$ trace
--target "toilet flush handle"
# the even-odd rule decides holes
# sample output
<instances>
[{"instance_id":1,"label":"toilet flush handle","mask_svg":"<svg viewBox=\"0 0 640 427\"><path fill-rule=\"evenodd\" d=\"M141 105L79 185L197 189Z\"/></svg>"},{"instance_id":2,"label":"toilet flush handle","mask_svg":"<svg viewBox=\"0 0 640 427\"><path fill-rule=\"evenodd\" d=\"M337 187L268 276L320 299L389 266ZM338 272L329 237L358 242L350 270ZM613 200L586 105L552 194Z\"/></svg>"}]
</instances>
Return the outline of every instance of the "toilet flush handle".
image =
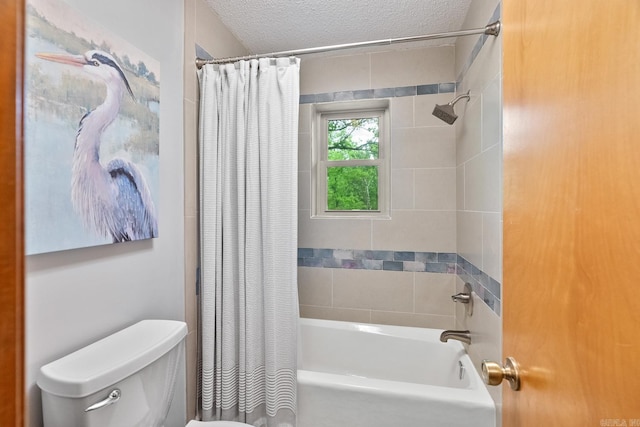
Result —
<instances>
[{"instance_id":1,"label":"toilet flush handle","mask_svg":"<svg viewBox=\"0 0 640 427\"><path fill-rule=\"evenodd\" d=\"M108 397L105 399L92 405L85 409L85 412L93 411L111 405L115 403L120 399L121 395L121 391L119 389L115 389L110 392Z\"/></svg>"}]
</instances>

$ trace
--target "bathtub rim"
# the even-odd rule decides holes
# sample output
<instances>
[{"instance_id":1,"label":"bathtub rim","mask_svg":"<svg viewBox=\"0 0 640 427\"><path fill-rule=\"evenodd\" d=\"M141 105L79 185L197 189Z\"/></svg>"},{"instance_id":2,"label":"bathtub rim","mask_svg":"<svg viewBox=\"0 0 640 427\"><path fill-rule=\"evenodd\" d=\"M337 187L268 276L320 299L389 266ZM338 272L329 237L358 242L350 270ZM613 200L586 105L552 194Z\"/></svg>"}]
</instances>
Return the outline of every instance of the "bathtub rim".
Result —
<instances>
[{"instance_id":1,"label":"bathtub rim","mask_svg":"<svg viewBox=\"0 0 640 427\"><path fill-rule=\"evenodd\" d=\"M418 383L405 382L367 377L321 372L298 368L299 376L301 372L304 381L310 378L317 378L324 382L330 379L338 381L343 376L342 384L346 387L367 387L366 381L374 382L380 386L389 387L396 391L398 384L410 385L411 394L419 390L424 391L434 389L447 395L451 394L447 390L451 389L462 394L469 393L474 393L482 395L482 400L487 400L495 409L496 405L472 360L465 346L460 341L449 341L445 343L440 342L439 338L443 329L428 328L355 322L309 318L299 318L299 325L304 325L359 332L413 339L426 339L448 347L454 350L457 357L463 364L470 383L468 387L460 388ZM299 340L302 329L299 326ZM300 350L301 343L297 346ZM311 372L318 375L310 375Z\"/></svg>"}]
</instances>

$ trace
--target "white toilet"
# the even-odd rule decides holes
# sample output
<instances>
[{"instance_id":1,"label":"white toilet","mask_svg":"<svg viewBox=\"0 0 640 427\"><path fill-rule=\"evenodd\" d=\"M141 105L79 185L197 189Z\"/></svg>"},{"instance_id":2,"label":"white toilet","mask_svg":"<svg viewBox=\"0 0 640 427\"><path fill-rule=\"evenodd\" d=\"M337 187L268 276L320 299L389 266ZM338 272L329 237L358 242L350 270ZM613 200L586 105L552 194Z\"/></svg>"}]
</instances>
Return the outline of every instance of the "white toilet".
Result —
<instances>
[{"instance_id":1,"label":"white toilet","mask_svg":"<svg viewBox=\"0 0 640 427\"><path fill-rule=\"evenodd\" d=\"M42 392L42 399L44 427L161 427L165 421L170 405L187 328L184 322L164 320L144 320L42 367L36 381ZM221 421L208 422L190 421L187 427L239 427L248 425L240 423Z\"/></svg>"}]
</instances>

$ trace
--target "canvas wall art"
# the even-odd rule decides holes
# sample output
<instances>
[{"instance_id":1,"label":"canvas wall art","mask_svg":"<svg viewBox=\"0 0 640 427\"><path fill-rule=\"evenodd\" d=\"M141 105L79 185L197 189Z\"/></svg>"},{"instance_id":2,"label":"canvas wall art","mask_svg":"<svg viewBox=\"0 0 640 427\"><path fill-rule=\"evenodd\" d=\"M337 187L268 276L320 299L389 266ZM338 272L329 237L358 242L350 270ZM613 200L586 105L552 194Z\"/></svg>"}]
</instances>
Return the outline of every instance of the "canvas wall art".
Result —
<instances>
[{"instance_id":1,"label":"canvas wall art","mask_svg":"<svg viewBox=\"0 0 640 427\"><path fill-rule=\"evenodd\" d=\"M159 148L160 63L151 57L59 0L29 0L27 4L27 35L25 53L25 239L27 255L158 237Z\"/></svg>"}]
</instances>

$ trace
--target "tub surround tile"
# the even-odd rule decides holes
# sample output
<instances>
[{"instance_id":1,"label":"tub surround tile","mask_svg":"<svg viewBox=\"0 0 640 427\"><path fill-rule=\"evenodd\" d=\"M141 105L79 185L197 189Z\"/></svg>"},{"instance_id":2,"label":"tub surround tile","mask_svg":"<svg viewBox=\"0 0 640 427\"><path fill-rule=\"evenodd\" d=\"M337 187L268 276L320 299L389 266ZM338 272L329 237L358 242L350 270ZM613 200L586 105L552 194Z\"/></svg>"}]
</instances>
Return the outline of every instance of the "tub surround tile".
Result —
<instances>
[{"instance_id":1,"label":"tub surround tile","mask_svg":"<svg viewBox=\"0 0 640 427\"><path fill-rule=\"evenodd\" d=\"M331 307L332 303L332 271L328 269L324 269L320 270L306 267L302 267L298 269L298 286L299 300L300 304L308 305Z\"/></svg>"},{"instance_id":2,"label":"tub surround tile","mask_svg":"<svg viewBox=\"0 0 640 427\"><path fill-rule=\"evenodd\" d=\"M383 261L383 270L396 271L403 271L405 265L401 262L395 261Z\"/></svg>"},{"instance_id":3,"label":"tub surround tile","mask_svg":"<svg viewBox=\"0 0 640 427\"><path fill-rule=\"evenodd\" d=\"M417 88L417 95L426 95L437 94L439 93L440 85L438 84L427 84L425 85L418 85Z\"/></svg>"},{"instance_id":4,"label":"tub surround tile","mask_svg":"<svg viewBox=\"0 0 640 427\"><path fill-rule=\"evenodd\" d=\"M425 270L426 272L446 274L455 274L456 270L455 264L451 263L442 263L438 262L436 263L430 263L425 265Z\"/></svg>"},{"instance_id":5,"label":"tub surround tile","mask_svg":"<svg viewBox=\"0 0 640 427\"><path fill-rule=\"evenodd\" d=\"M501 315L501 283L488 275L479 268L471 263L458 254L456 269L458 277L465 283L470 283L473 290L477 295L493 312L499 316Z\"/></svg>"},{"instance_id":6,"label":"tub surround tile","mask_svg":"<svg viewBox=\"0 0 640 427\"><path fill-rule=\"evenodd\" d=\"M464 308L458 313L456 328L472 330L472 343L468 347L468 351L469 355L472 360L477 371L481 373L481 363L483 359L498 361L504 360L502 353L502 321L498 315L483 303L477 296L474 296L474 311L473 316L469 317L464 312ZM502 387L486 387L497 403L501 403L501 395ZM457 277L457 292L461 292L463 289L464 282Z\"/></svg>"},{"instance_id":7,"label":"tub surround tile","mask_svg":"<svg viewBox=\"0 0 640 427\"><path fill-rule=\"evenodd\" d=\"M320 94L316 94L315 97L315 102L333 102L335 99L335 93L322 93Z\"/></svg>"},{"instance_id":8,"label":"tub surround tile","mask_svg":"<svg viewBox=\"0 0 640 427\"><path fill-rule=\"evenodd\" d=\"M455 52L452 46L443 46L439 47L429 47L406 50L392 50L370 53L371 87L375 88L425 84L430 83L451 82L455 80L455 71L454 66ZM434 81L424 81L425 76L430 76Z\"/></svg>"},{"instance_id":9,"label":"tub surround tile","mask_svg":"<svg viewBox=\"0 0 640 427\"><path fill-rule=\"evenodd\" d=\"M439 94L440 93L445 93L449 94L455 92L456 82L442 82L437 83L408 86L388 87L369 89L348 90L331 92L313 93L305 93L300 95L299 102L301 105L325 102L344 101L351 100L370 99L389 98Z\"/></svg>"},{"instance_id":10,"label":"tub surround tile","mask_svg":"<svg viewBox=\"0 0 640 427\"><path fill-rule=\"evenodd\" d=\"M495 77L485 93L477 90L472 101L458 104L455 110L461 117L456 126L445 125L431 114L434 105L450 102L456 91L466 92L467 87L475 88L480 63L495 56L496 47L493 38L479 37L472 48L464 51L468 58L455 83L450 80L456 74L440 64L432 71L408 66L396 71L389 59L398 53L348 56L307 61L307 74L301 85L301 116L310 119L301 124L301 138L305 138L302 167L310 171L310 122L313 103L383 98L391 98L392 118L392 151L393 219L389 221L310 219L309 203L300 212L300 248L298 254L300 297L300 313L302 317L438 328L455 328L456 316L465 315L460 306L449 301L459 283L470 282L481 310L499 319L501 308L501 264L497 261L501 255L499 232L467 243L468 251L461 252L456 234L461 233L454 211L483 207L478 215L486 229L497 230L502 221L487 209L498 205L487 193L495 185L495 175L482 169L486 165L497 166L498 150L486 150L500 143L496 130L500 127L499 116L489 116L485 127L483 112L500 102L500 77ZM488 264L473 255L478 247L496 259ZM436 53L444 58L455 53L449 49ZM424 62L424 58L412 57L403 62ZM326 62L334 65L328 75L324 73ZM490 70L484 74L494 77L500 73ZM317 273L322 283L311 283ZM477 190L482 194L480 199L470 193ZM426 244L432 251L421 251ZM314 61L324 65L312 67ZM425 82L424 75L432 77ZM481 49L486 42L488 49Z\"/></svg>"},{"instance_id":11,"label":"tub surround tile","mask_svg":"<svg viewBox=\"0 0 640 427\"><path fill-rule=\"evenodd\" d=\"M501 74L497 74L487 85L483 91L482 102L482 108L483 114L482 123L482 149L485 150L493 145L501 143L502 131L502 117Z\"/></svg>"},{"instance_id":12,"label":"tub surround tile","mask_svg":"<svg viewBox=\"0 0 640 427\"><path fill-rule=\"evenodd\" d=\"M312 150L311 135L310 133L306 133L300 132L298 135L298 172L308 172L310 173L312 169L311 164L311 154ZM310 195L309 197L309 204L310 202Z\"/></svg>"},{"instance_id":13,"label":"tub surround tile","mask_svg":"<svg viewBox=\"0 0 640 427\"><path fill-rule=\"evenodd\" d=\"M392 99L390 108L391 112L391 122L392 128L409 127L414 127L414 97L398 97Z\"/></svg>"},{"instance_id":14,"label":"tub surround tile","mask_svg":"<svg viewBox=\"0 0 640 427\"><path fill-rule=\"evenodd\" d=\"M441 93L451 93L455 92L456 87L456 83L440 83L438 86L438 92Z\"/></svg>"},{"instance_id":15,"label":"tub surround tile","mask_svg":"<svg viewBox=\"0 0 640 427\"><path fill-rule=\"evenodd\" d=\"M455 192L456 188L456 168L434 168L432 169L415 169L415 208L419 210L439 210L456 211L456 196Z\"/></svg>"},{"instance_id":16,"label":"tub surround tile","mask_svg":"<svg viewBox=\"0 0 640 427\"><path fill-rule=\"evenodd\" d=\"M370 81L370 59L368 54L355 54L329 57L306 57L302 59L300 78L300 94L310 94L329 93L358 90L363 90L372 88Z\"/></svg>"},{"instance_id":17,"label":"tub surround tile","mask_svg":"<svg viewBox=\"0 0 640 427\"><path fill-rule=\"evenodd\" d=\"M391 157L392 169L410 168L415 169L456 167L455 130L452 126L434 126L430 127L398 128L392 130L392 137L394 142L391 148Z\"/></svg>"},{"instance_id":18,"label":"tub surround tile","mask_svg":"<svg viewBox=\"0 0 640 427\"><path fill-rule=\"evenodd\" d=\"M388 251L377 250L373 251L368 251L371 255L370 259L371 259L388 260L386 261L393 260L395 257L394 252L392 251Z\"/></svg>"},{"instance_id":19,"label":"tub surround tile","mask_svg":"<svg viewBox=\"0 0 640 427\"><path fill-rule=\"evenodd\" d=\"M311 214L310 210L299 209L298 220L298 244L302 247L342 247L371 248L371 220L347 219L335 220L331 218L327 219L311 218Z\"/></svg>"},{"instance_id":20,"label":"tub surround tile","mask_svg":"<svg viewBox=\"0 0 640 427\"><path fill-rule=\"evenodd\" d=\"M456 277L452 275L448 275L433 273L426 273L415 276L414 303L414 313L454 316L455 312L455 304L452 304L451 295L455 295L456 285Z\"/></svg>"},{"instance_id":21,"label":"tub surround tile","mask_svg":"<svg viewBox=\"0 0 640 427\"><path fill-rule=\"evenodd\" d=\"M466 177L465 188L465 199L464 204L467 210L486 212L501 212L502 208L502 193L498 190L501 188L502 168L502 150L500 145L496 144L465 163L465 173Z\"/></svg>"},{"instance_id":22,"label":"tub surround tile","mask_svg":"<svg viewBox=\"0 0 640 427\"><path fill-rule=\"evenodd\" d=\"M371 311L371 323L380 324L404 326L440 329L453 329L455 322L454 316L430 315L424 314L406 313L379 311Z\"/></svg>"},{"instance_id":23,"label":"tub surround tile","mask_svg":"<svg viewBox=\"0 0 640 427\"><path fill-rule=\"evenodd\" d=\"M397 261L415 261L415 252L411 251L397 251L395 252L394 253L394 260Z\"/></svg>"},{"instance_id":24,"label":"tub surround tile","mask_svg":"<svg viewBox=\"0 0 640 427\"><path fill-rule=\"evenodd\" d=\"M346 308L412 312L413 308L413 273L402 272L357 270L340 269L334 271L333 284L333 307Z\"/></svg>"},{"instance_id":25,"label":"tub surround tile","mask_svg":"<svg viewBox=\"0 0 640 427\"><path fill-rule=\"evenodd\" d=\"M456 274L455 266L458 255L454 253L447 253L404 251L368 250L348 249L305 248L298 248L298 266L326 268L377 270L381 269L395 271L425 272L434 271L449 274Z\"/></svg>"},{"instance_id":26,"label":"tub surround tile","mask_svg":"<svg viewBox=\"0 0 640 427\"><path fill-rule=\"evenodd\" d=\"M307 171L303 172L298 172L298 205L299 209L311 210L310 199L311 201L311 176L310 172Z\"/></svg>"},{"instance_id":27,"label":"tub surround tile","mask_svg":"<svg viewBox=\"0 0 640 427\"><path fill-rule=\"evenodd\" d=\"M307 318L311 318L327 320L332 320L353 322L362 323L371 323L371 310L360 310L312 306L300 304L300 317Z\"/></svg>"},{"instance_id":28,"label":"tub surround tile","mask_svg":"<svg viewBox=\"0 0 640 427\"><path fill-rule=\"evenodd\" d=\"M365 90L358 90L352 91L353 95L353 98L356 100L367 99L371 99L375 97L374 93L374 89L367 89Z\"/></svg>"},{"instance_id":29,"label":"tub surround tile","mask_svg":"<svg viewBox=\"0 0 640 427\"><path fill-rule=\"evenodd\" d=\"M438 253L434 252L416 252L415 255L415 261L425 263L431 263L438 262Z\"/></svg>"},{"instance_id":30,"label":"tub surround tile","mask_svg":"<svg viewBox=\"0 0 640 427\"><path fill-rule=\"evenodd\" d=\"M455 211L421 211L414 210L410 211L395 211L390 221L373 221L372 226L372 247L376 249L392 249L398 251L412 250L417 251L425 247L425 243L436 252L454 252L456 247L456 218Z\"/></svg>"},{"instance_id":31,"label":"tub surround tile","mask_svg":"<svg viewBox=\"0 0 640 427\"><path fill-rule=\"evenodd\" d=\"M312 109L312 105L299 105L299 109L298 132L301 133L307 133L311 132Z\"/></svg>"},{"instance_id":32,"label":"tub surround tile","mask_svg":"<svg viewBox=\"0 0 640 427\"><path fill-rule=\"evenodd\" d=\"M488 40L495 40L496 38L492 36L491 37L484 35L479 36L474 45L472 49L458 74L456 81L459 82L463 81L467 73L471 67L474 63L482 48ZM486 24L490 24L500 19L501 13L501 3L498 3L492 15Z\"/></svg>"},{"instance_id":33,"label":"tub surround tile","mask_svg":"<svg viewBox=\"0 0 640 427\"><path fill-rule=\"evenodd\" d=\"M300 95L299 103L302 104L309 104L316 103L316 95L314 94L302 94L304 95Z\"/></svg>"},{"instance_id":34,"label":"tub surround tile","mask_svg":"<svg viewBox=\"0 0 640 427\"><path fill-rule=\"evenodd\" d=\"M454 294L450 279L456 275L464 282L469 282L477 296L495 313L499 316L501 312L501 283L458 253L379 250L318 248L298 248L298 256L300 301L302 305L330 306L342 308L373 309L385 304L396 304L385 299L391 298L401 305L407 303L402 288L414 303L413 308L402 308L407 312L442 314L441 309L448 313L449 297ZM414 281L410 293L404 281L409 277ZM331 298L329 294L329 286L333 286ZM402 274L407 276L391 276L394 274ZM401 302L397 302L398 298L405 299ZM429 283L435 283L431 288Z\"/></svg>"},{"instance_id":35,"label":"tub surround tile","mask_svg":"<svg viewBox=\"0 0 640 427\"><path fill-rule=\"evenodd\" d=\"M394 210L399 209L409 210L414 208L414 192L415 194L414 185L414 169L394 169L392 172L392 205Z\"/></svg>"},{"instance_id":36,"label":"tub surround tile","mask_svg":"<svg viewBox=\"0 0 640 427\"><path fill-rule=\"evenodd\" d=\"M483 242L482 213L460 210L457 213L457 246L458 254L462 256L466 260L476 265L482 265L483 255Z\"/></svg>"},{"instance_id":37,"label":"tub surround tile","mask_svg":"<svg viewBox=\"0 0 640 427\"><path fill-rule=\"evenodd\" d=\"M406 86L404 87L396 87L394 91L394 96L396 97L400 97L413 96L417 95L417 86Z\"/></svg>"},{"instance_id":38,"label":"tub surround tile","mask_svg":"<svg viewBox=\"0 0 640 427\"><path fill-rule=\"evenodd\" d=\"M478 155L482 152L481 133L482 135L482 104L475 96L468 102L456 104L456 111L459 116L459 120L455 129L456 133L457 146L456 153L456 166L462 165Z\"/></svg>"}]
</instances>

